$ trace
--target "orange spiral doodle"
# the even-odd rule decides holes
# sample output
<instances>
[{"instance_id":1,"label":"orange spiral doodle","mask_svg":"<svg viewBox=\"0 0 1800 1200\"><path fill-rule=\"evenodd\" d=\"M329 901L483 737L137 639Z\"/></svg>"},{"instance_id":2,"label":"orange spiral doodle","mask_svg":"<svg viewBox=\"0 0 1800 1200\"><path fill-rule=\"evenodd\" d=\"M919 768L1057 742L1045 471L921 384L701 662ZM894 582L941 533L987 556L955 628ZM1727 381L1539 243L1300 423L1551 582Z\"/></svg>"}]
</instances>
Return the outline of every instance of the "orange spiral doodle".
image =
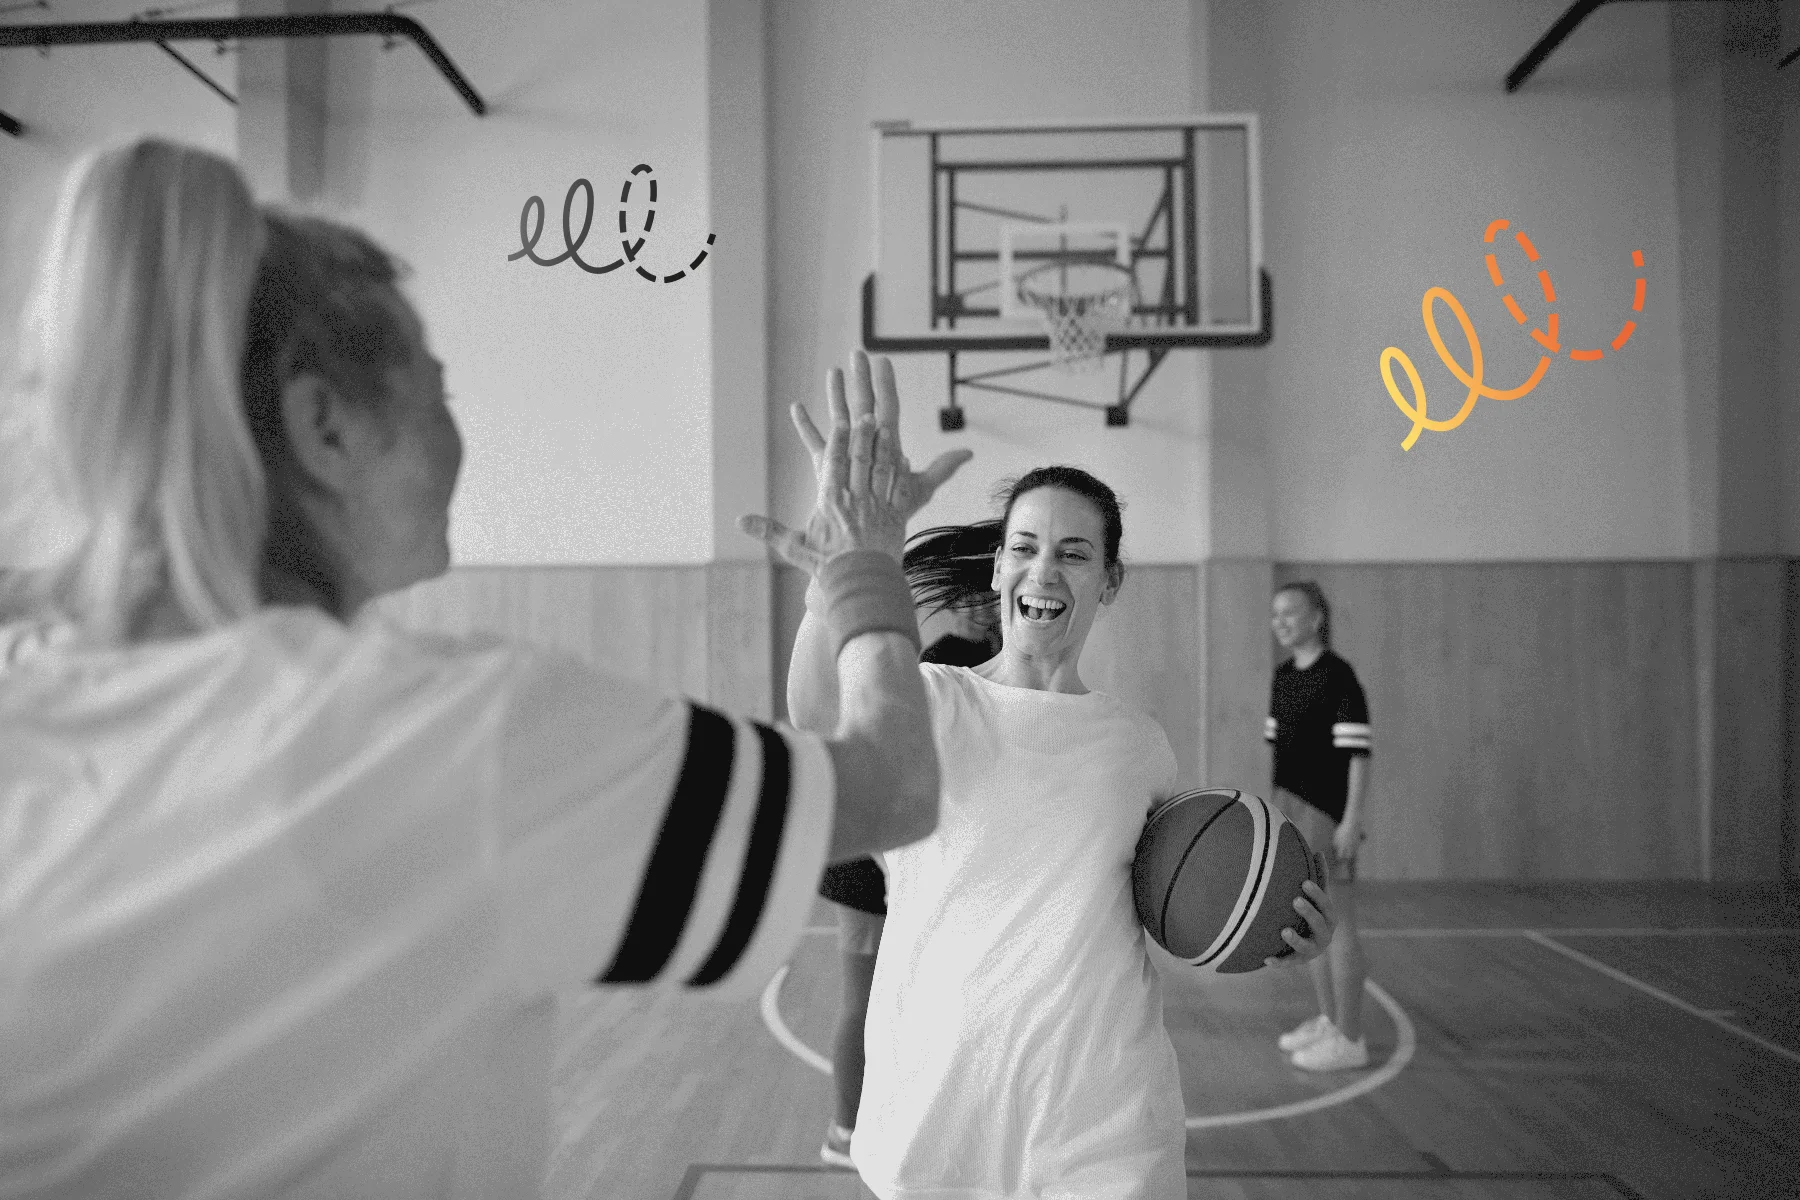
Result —
<instances>
[{"instance_id":1,"label":"orange spiral doodle","mask_svg":"<svg viewBox=\"0 0 1800 1200\"><path fill-rule=\"evenodd\" d=\"M1456 428L1470 413L1479 397L1510 401L1526 395L1542 381L1553 357L1561 352L1558 315L1553 308L1547 313L1544 329L1530 328L1529 334L1546 352L1524 384L1511 390L1497 390L1483 384L1483 358L1480 342L1466 313L1452 292L1437 286L1426 291L1420 311L1429 336L1444 365L1470 391L1456 416L1446 421L1430 419L1426 413L1427 400L1420 377L1407 355L1396 346L1385 347L1379 360L1382 379L1391 399L1414 424L1401 446L1410 451L1422 430L1447 431ZM1450 354L1438 329L1432 304L1435 299L1449 304L1470 347L1471 365L1467 370ZM1538 269L1536 277L1547 306L1556 304L1556 291L1547 269ZM1512 294L1504 291L1502 301L1519 326L1529 325L1529 319ZM1486 253L1488 275L1498 290L1506 285L1495 252ZM1393 364L1397 359L1412 387L1413 403L1404 398L1393 376ZM1530 263L1537 264L1540 255L1522 229L1513 236ZM1628 319L1610 345L1615 352L1622 350L1636 328L1636 322ZM1641 314L1647 290L1646 278L1640 275L1635 282L1632 310ZM1570 360L1581 362L1598 361L1605 355L1602 349L1571 349ZM1492 245L1498 232L1509 227L1506 220L1495 220L1486 229L1483 242ZM1633 265L1641 270L1645 264L1642 250L1632 251Z\"/></svg>"}]
</instances>

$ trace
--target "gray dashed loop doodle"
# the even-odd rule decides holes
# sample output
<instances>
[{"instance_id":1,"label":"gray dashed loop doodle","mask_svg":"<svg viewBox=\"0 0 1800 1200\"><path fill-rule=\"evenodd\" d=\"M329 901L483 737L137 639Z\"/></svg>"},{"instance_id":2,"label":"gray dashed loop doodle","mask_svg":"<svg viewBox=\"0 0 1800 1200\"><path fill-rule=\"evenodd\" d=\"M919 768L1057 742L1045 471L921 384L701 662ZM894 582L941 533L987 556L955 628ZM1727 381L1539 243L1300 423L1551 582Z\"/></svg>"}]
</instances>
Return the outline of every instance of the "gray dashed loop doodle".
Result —
<instances>
[{"instance_id":1,"label":"gray dashed loop doodle","mask_svg":"<svg viewBox=\"0 0 1800 1200\"><path fill-rule=\"evenodd\" d=\"M640 277L650 282L659 282L659 277L636 260L653 228L658 189L651 165L640 163L627 176L620 194L618 224L622 257L602 266L596 266L583 259L578 252L592 228L595 203L594 189L586 178L577 178L565 195L562 217L565 251L553 257L542 257L535 250L543 231L545 208L540 196L531 196L522 209L520 219L521 249L507 256L509 262L524 257L541 266L555 266L569 260L590 274L606 274L630 263ZM646 182L648 199L641 231L635 241L631 240L629 203L634 180L638 174L652 175ZM710 252L703 248L686 268L660 277L660 283L674 283L699 268ZM585 195L584 213L579 234L572 227L573 206L578 191ZM707 246L714 245L716 234L708 233Z\"/></svg>"}]
</instances>

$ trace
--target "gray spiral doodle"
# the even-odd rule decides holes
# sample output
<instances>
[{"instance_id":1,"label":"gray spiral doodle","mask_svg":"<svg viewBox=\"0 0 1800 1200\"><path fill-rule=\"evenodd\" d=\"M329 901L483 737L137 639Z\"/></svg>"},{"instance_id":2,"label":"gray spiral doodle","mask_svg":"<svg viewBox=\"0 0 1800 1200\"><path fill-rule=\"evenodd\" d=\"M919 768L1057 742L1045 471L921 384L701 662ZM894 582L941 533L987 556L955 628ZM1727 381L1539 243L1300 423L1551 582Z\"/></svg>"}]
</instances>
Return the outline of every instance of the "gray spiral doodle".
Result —
<instances>
[{"instance_id":1,"label":"gray spiral doodle","mask_svg":"<svg viewBox=\"0 0 1800 1200\"><path fill-rule=\"evenodd\" d=\"M618 221L622 257L602 266L595 266L582 258L578 252L591 230L596 196L591 184L586 178L576 178L566 194L561 218L566 250L555 257L542 257L535 251L544 223L544 204L540 197L533 195L525 203L520 216L521 249L507 256L510 262L526 257L540 266L552 267L569 260L590 274L607 274L630 262L640 277L650 282L659 282L659 277L636 261L653 227L657 197L657 183L653 176L647 180L648 199L641 231L636 240L631 241L629 201L635 175L653 173L651 165L641 163L634 167L626 179L620 195ZM660 277L660 283L674 283L699 268L710 252L703 248L686 268ZM573 205L578 191L585 194L586 200L580 232L576 233L572 226ZM708 248L714 244L717 234L709 233L706 239Z\"/></svg>"}]
</instances>

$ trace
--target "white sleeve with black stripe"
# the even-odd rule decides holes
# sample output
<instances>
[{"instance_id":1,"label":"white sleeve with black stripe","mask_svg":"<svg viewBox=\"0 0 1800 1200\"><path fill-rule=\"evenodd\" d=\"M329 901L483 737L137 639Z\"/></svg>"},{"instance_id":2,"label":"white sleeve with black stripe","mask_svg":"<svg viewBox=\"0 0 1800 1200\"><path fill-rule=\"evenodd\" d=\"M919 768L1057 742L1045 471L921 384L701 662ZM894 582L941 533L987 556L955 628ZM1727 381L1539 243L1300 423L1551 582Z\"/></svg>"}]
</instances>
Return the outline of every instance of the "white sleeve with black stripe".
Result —
<instances>
[{"instance_id":1,"label":"white sleeve with black stripe","mask_svg":"<svg viewBox=\"0 0 1800 1200\"><path fill-rule=\"evenodd\" d=\"M509 956L527 986L590 984L692 989L728 1001L751 998L790 956L809 918L828 853L834 809L834 779L827 748L819 737L724 714L567 661L532 655L516 678L504 730L495 800L499 866L505 886L502 920Z\"/></svg>"},{"instance_id":2,"label":"white sleeve with black stripe","mask_svg":"<svg viewBox=\"0 0 1800 1200\"><path fill-rule=\"evenodd\" d=\"M1344 666L1332 727L1333 746L1337 749L1349 752L1353 755L1372 755L1372 730L1366 697L1354 671Z\"/></svg>"}]
</instances>

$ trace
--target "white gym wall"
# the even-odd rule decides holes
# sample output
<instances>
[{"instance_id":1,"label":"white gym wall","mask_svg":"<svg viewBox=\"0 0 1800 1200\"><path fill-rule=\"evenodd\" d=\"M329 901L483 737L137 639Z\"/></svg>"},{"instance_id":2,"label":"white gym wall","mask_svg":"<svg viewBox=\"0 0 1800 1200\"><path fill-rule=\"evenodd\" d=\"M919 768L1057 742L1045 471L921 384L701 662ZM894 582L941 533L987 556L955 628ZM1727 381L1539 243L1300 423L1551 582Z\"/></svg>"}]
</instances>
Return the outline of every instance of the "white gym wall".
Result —
<instances>
[{"instance_id":1,"label":"white gym wall","mask_svg":"<svg viewBox=\"0 0 1800 1200\"><path fill-rule=\"evenodd\" d=\"M1124 493L1133 581L1089 651L1091 679L1149 705L1169 730L1188 780L1256 785L1270 654L1264 610L1275 578L1314 574L1340 604L1340 641L1368 682L1382 741L1378 785L1398 834L1370 855L1374 876L1760 876L1800 868L1794 836L1777 864L1770 837L1800 778L1793 656L1800 558L1800 64L1777 75L1754 27L1766 5L1609 4L1587 20L1515 96L1500 81L1567 3L1409 0L1032 0L681 0L668 4L439 0L413 8L493 106L477 119L414 48L346 38L331 42L324 198L407 257L470 447L453 523L458 570L399 605L416 620L535 637L700 696L776 709L799 588L730 527L740 511L802 517L811 475L784 416L790 399L820 405L824 372L855 347L870 235L868 122L1146 115L1247 108L1262 113L1266 250L1275 285L1275 342L1265 350L1172 355L1118 430L1087 410L977 396L962 434L939 433L943 357L899 358L913 460L968 445L978 456L925 518L984 516L993 479L1053 460L1085 464ZM0 362L55 179L89 143L150 130L233 153L241 139L235 112L151 46L0 55L0 107L27 122L26 138L0 138ZM1442 284L1459 296L1481 336L1488 380L1512 387L1537 359L1486 280L1479 232L1495 216L1529 232L1557 283L1565 344L1603 345L1629 310L1631 248L1647 253L1648 301L1630 345L1592 365L1559 360L1535 392L1509 404L1483 399L1461 428L1398 450L1408 428L1377 375L1383 346L1406 349L1440 418L1463 400L1418 318L1421 293ZM545 251L559 252L561 199L576 176L595 184L597 247L629 167L648 160L662 186L651 253L690 257L709 230L720 237L701 272L673 286L507 261L527 195L546 202ZM55 11L8 20L117 20L136 10L122 0L57 0ZM238 58L190 43L195 59L234 88ZM1790 1L1777 48L1800 45ZM1449 345L1464 353L1453 317L1438 309Z\"/></svg>"}]
</instances>

